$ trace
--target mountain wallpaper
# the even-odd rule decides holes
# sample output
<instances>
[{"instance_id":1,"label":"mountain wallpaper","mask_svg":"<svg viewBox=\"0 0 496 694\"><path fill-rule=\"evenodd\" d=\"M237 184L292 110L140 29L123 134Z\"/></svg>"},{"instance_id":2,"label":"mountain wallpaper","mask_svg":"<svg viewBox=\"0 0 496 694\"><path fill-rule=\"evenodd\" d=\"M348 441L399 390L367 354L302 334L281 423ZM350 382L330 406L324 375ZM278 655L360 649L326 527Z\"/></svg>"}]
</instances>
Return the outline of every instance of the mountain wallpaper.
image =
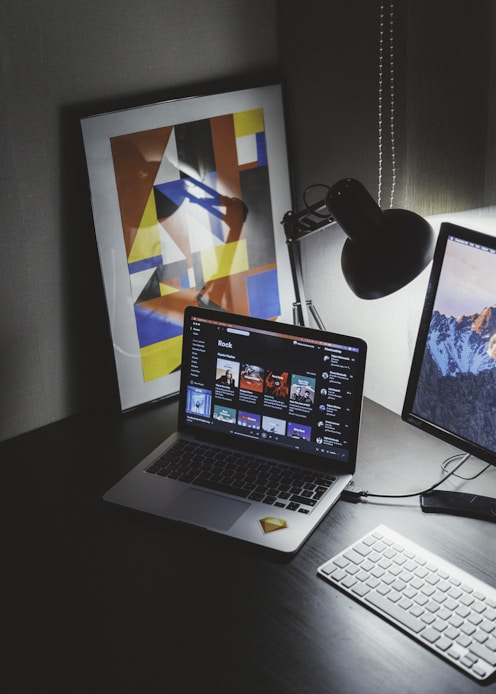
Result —
<instances>
[{"instance_id":1,"label":"mountain wallpaper","mask_svg":"<svg viewBox=\"0 0 496 694\"><path fill-rule=\"evenodd\" d=\"M496 450L496 306L482 308L481 312L456 318L434 310L431 321L414 408L419 415L443 428L490 450Z\"/></svg>"}]
</instances>

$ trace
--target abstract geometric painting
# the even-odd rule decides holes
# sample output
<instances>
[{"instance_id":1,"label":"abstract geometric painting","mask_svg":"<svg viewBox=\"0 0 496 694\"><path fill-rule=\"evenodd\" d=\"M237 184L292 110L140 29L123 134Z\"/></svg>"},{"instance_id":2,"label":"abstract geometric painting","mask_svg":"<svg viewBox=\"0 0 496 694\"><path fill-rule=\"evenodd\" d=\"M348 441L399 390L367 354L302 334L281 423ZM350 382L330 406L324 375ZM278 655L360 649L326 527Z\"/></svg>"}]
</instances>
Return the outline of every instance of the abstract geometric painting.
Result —
<instances>
[{"instance_id":1,"label":"abstract geometric painting","mask_svg":"<svg viewBox=\"0 0 496 694\"><path fill-rule=\"evenodd\" d=\"M176 392L181 361L183 313L187 305L197 305L274 320L283 316L283 297L289 294L285 288L285 254L281 255L277 240L282 215L290 208L290 200L279 86L176 101L83 119L82 123L89 173L95 224L113 336L122 409Z\"/></svg>"}]
</instances>

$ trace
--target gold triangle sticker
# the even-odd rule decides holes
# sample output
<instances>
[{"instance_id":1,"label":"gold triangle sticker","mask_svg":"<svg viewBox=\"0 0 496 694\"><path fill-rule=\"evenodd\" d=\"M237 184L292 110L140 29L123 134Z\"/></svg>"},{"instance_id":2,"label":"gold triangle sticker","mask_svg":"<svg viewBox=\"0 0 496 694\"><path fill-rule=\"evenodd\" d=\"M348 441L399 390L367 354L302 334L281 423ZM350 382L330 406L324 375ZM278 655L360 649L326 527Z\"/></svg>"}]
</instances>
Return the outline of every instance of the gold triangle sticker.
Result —
<instances>
[{"instance_id":1,"label":"gold triangle sticker","mask_svg":"<svg viewBox=\"0 0 496 694\"><path fill-rule=\"evenodd\" d=\"M273 517L265 517L259 521L265 534L286 528L288 527L286 521L282 519Z\"/></svg>"}]
</instances>

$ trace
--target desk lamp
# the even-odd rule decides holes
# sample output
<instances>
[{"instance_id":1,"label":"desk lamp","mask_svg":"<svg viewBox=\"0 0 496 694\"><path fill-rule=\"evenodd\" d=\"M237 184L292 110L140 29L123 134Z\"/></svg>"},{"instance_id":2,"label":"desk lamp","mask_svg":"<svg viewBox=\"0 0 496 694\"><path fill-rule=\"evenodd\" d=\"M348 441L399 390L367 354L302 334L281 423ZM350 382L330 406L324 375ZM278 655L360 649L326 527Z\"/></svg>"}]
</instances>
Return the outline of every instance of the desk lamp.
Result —
<instances>
[{"instance_id":1,"label":"desk lamp","mask_svg":"<svg viewBox=\"0 0 496 694\"><path fill-rule=\"evenodd\" d=\"M409 283L427 266L433 256L435 241L434 232L426 220L414 213L406 210L392 209L382 211L363 185L355 179L346 178L330 186L322 186L328 189L324 199L310 205L306 203L306 192L314 186L309 186L304 193L305 208L299 212L287 211L282 221L289 253L295 296L293 307L294 324L309 325L309 312L321 330L325 328L313 302L305 298L301 267L300 240L337 222L348 237L343 246L341 258L341 267L347 283L356 296L363 299L377 299L392 293Z\"/></svg>"}]
</instances>

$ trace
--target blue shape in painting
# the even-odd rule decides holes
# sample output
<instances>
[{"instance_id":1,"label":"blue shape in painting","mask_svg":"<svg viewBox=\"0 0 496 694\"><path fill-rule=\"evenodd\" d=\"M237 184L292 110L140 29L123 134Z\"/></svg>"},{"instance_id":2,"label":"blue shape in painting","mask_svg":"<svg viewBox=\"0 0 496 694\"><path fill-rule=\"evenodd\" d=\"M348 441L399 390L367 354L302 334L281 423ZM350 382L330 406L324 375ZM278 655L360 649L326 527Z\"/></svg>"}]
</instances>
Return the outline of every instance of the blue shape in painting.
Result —
<instances>
[{"instance_id":1,"label":"blue shape in painting","mask_svg":"<svg viewBox=\"0 0 496 694\"><path fill-rule=\"evenodd\" d=\"M209 175L202 181L188 177L157 185L155 189L163 195L176 206L176 210L186 199L208 213L209 217L210 230L213 235L223 241L222 226L221 222L223 217L223 213L221 209L222 202L220 195L214 187L217 182L217 175L214 173ZM175 209L170 212L171 215ZM208 181L212 185L208 185Z\"/></svg>"},{"instance_id":2,"label":"blue shape in painting","mask_svg":"<svg viewBox=\"0 0 496 694\"><path fill-rule=\"evenodd\" d=\"M248 298L250 310L250 315L268 319L279 316L281 312L280 307L277 277L277 270L273 269L253 275L247 277L247 284Z\"/></svg>"},{"instance_id":3,"label":"blue shape in painting","mask_svg":"<svg viewBox=\"0 0 496 694\"><path fill-rule=\"evenodd\" d=\"M163 260L162 255L146 258L139 261L135 261L128 264L129 273L132 274L153 268L159 267L163 264Z\"/></svg>"},{"instance_id":4,"label":"blue shape in painting","mask_svg":"<svg viewBox=\"0 0 496 694\"><path fill-rule=\"evenodd\" d=\"M186 185L187 179L178 179L162 184L156 185L155 188L178 207L179 207L188 196Z\"/></svg>"},{"instance_id":5,"label":"blue shape in painting","mask_svg":"<svg viewBox=\"0 0 496 694\"><path fill-rule=\"evenodd\" d=\"M183 330L183 326L181 322L173 320L169 317L151 310L135 305L134 308L139 344L141 348L181 335Z\"/></svg>"},{"instance_id":6,"label":"blue shape in painting","mask_svg":"<svg viewBox=\"0 0 496 694\"><path fill-rule=\"evenodd\" d=\"M220 195L215 189L198 180L190 178L184 178L155 186L156 190L162 193L178 207L187 199L191 202L198 205L206 210L211 214L220 218L222 217L222 213L219 208L220 206ZM195 190L197 187L207 195L201 197Z\"/></svg>"},{"instance_id":7,"label":"blue shape in painting","mask_svg":"<svg viewBox=\"0 0 496 694\"><path fill-rule=\"evenodd\" d=\"M261 166L267 166L268 164L266 144L265 132L260 132L256 134L257 157L258 165Z\"/></svg>"}]
</instances>

